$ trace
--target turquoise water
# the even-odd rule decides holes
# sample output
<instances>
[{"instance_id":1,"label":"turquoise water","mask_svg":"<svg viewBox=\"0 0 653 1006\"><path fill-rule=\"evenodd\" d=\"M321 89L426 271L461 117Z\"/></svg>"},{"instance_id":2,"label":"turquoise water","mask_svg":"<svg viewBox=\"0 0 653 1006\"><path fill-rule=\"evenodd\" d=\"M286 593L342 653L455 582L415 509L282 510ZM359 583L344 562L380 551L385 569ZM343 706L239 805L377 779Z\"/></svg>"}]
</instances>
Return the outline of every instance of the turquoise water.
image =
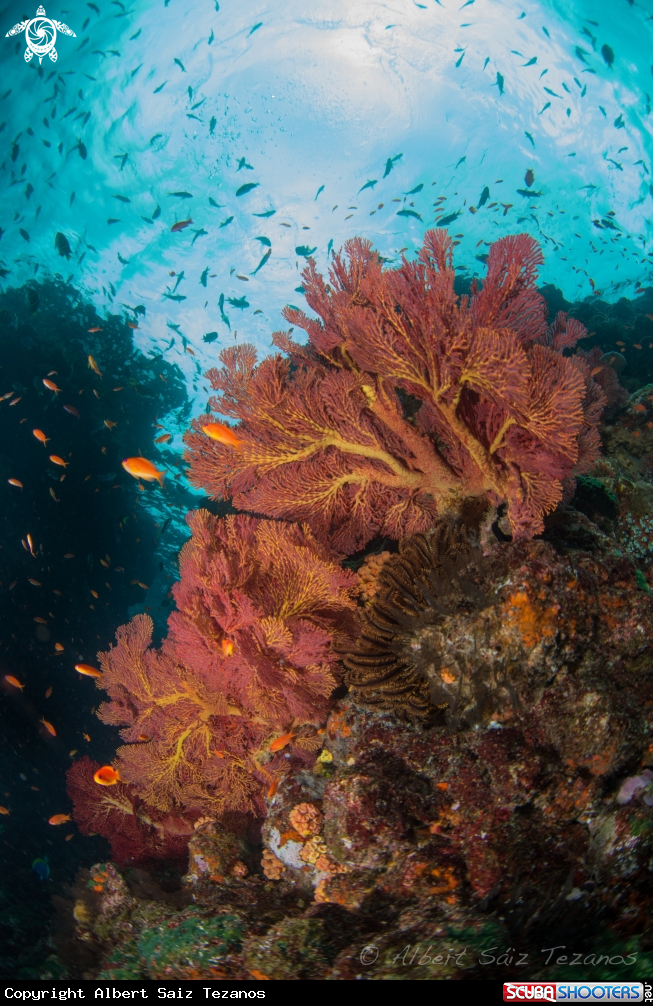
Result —
<instances>
[{"instance_id":1,"label":"turquoise water","mask_svg":"<svg viewBox=\"0 0 653 1006\"><path fill-rule=\"evenodd\" d=\"M285 303L302 304L300 273L309 249L324 270L330 246L337 249L354 233L369 237L390 262L405 248L409 256L439 216L459 242L457 264L463 276L482 275L486 244L507 233L528 231L542 243L546 259L541 279L559 286L569 300L629 295L650 276L650 208L651 19L644 5L494 2L450 3L376 2L192 3L163 3L69 5L45 13L68 23L77 37L57 37L58 62L24 63L25 35L2 40L5 89L0 103L5 183L0 250L7 285L57 273L87 291L100 312L108 309L140 323L135 342L143 350L162 350L185 371L191 393L203 396L202 372L224 345L251 340L265 353ZM24 13L13 4L2 5L5 31ZM72 249L69 261L56 253L55 233L64 233ZM191 218L193 222L175 234L173 224Z\"/></svg>"}]
</instances>

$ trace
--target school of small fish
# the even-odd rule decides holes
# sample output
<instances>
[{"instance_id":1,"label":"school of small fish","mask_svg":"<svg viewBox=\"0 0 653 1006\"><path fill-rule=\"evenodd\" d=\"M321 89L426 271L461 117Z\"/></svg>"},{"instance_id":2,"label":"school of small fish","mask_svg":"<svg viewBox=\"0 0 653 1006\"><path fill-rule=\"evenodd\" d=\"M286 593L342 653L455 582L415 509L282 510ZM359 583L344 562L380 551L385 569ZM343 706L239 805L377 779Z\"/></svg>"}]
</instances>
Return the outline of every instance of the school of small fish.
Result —
<instances>
[{"instance_id":1,"label":"school of small fish","mask_svg":"<svg viewBox=\"0 0 653 1006\"><path fill-rule=\"evenodd\" d=\"M64 473L57 476L60 496L49 486L49 496L58 504L65 500L65 493L73 491L74 481L68 491L68 468L73 472L72 479L83 477L75 468L75 459L72 452L66 450L65 437L50 435L46 422L31 429L26 416L17 423L20 435L31 441L32 436L45 448L53 443L60 452L40 455L42 465L62 469ZM25 674L7 673L0 679L6 696L26 696L24 707L34 719L34 724L42 739L49 743L55 742L58 736L58 726L45 716L39 716L36 710L37 698ZM143 488L141 482L156 482L163 491L166 469L140 455L124 458L122 465L126 473L137 481L139 490ZM7 479L8 493L17 490L38 491L39 480L34 478L34 463L27 451L22 478L11 477ZM71 388L63 376L59 376L55 370L39 381L55 401L64 390L67 395L82 394L83 390ZM104 766L95 775L96 784L110 787L121 781L120 773L109 766ZM22 546L33 559L43 558L43 546L28 530L21 541ZM91 663L79 662L72 665L80 678L102 679L102 672ZM158 432L166 427L156 421L152 434L153 449L160 449L172 439L171 432ZM88 354L87 366L98 383L104 379L104 373L94 356ZM51 627L55 619L52 611L32 615L32 619L38 626ZM35 588L34 603L38 605L44 585L43 580L32 575L26 577L27 582ZM56 812L47 819L50 825L58 826L71 821L70 813ZM63 656L77 647L56 641L53 648L54 655ZM81 423L83 414L75 407L66 403L58 406ZM38 860L36 871L43 880L49 873L46 860ZM34 408L34 403L29 396L21 396L23 412ZM170 515L160 527L157 538L164 534L173 519ZM109 570L112 566L109 554L99 560L101 566ZM104 420L103 425L110 432L118 425L114 420ZM10 393L0 397L0 402L14 403L16 399ZM150 588L139 579L133 579L131 583L146 591ZM53 687L49 686L43 694L46 700L52 696ZM75 559L74 552L63 553L63 559ZM10 808L0 807L0 814L10 815ZM99 598L98 590L90 589L93 600ZM83 732L83 739L90 744L91 736ZM115 573L124 573L123 567L115 566ZM111 472L108 477L112 482L118 477ZM103 330L96 325L91 335ZM68 757L74 757L78 752L74 748ZM66 842L73 837L72 833L65 836ZM115 387L114 392L120 392L123 388ZM54 589L55 595L61 595L61 591ZM31 786L33 790L39 791L39 786ZM15 582L9 585L10 590L15 587ZM60 384L51 379L56 376ZM226 643L222 644L226 654Z\"/></svg>"}]
</instances>

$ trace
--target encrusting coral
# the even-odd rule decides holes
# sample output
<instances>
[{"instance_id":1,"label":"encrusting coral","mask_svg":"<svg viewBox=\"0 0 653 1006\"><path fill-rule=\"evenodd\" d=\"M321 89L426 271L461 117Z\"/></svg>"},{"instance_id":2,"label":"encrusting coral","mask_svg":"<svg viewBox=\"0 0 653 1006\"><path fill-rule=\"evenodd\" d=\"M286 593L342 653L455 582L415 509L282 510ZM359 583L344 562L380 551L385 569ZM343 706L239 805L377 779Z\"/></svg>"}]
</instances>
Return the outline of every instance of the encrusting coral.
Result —
<instances>
[{"instance_id":1,"label":"encrusting coral","mask_svg":"<svg viewBox=\"0 0 653 1006\"><path fill-rule=\"evenodd\" d=\"M309 803L302 803L296 805L291 811L289 816L291 825L300 836L304 838L310 837L318 834L322 826L322 816L317 807Z\"/></svg>"},{"instance_id":2,"label":"encrusting coral","mask_svg":"<svg viewBox=\"0 0 653 1006\"><path fill-rule=\"evenodd\" d=\"M181 579L173 589L178 610L169 617L169 634L159 649L151 647L152 623L148 615L139 615L117 631L117 645L100 655L103 677L98 683L110 696L97 713L105 723L119 726L125 743L116 754L121 777L140 801L160 815L182 810L191 817L235 811L261 813L265 792L293 762L303 763L321 743L316 731L328 712L330 695L340 678L332 641L348 639L354 632L352 593L356 582L353 574L342 569L326 547L315 540L308 527L238 515L219 519L200 509L187 517L193 533L180 555Z\"/></svg>"},{"instance_id":3,"label":"encrusting coral","mask_svg":"<svg viewBox=\"0 0 653 1006\"><path fill-rule=\"evenodd\" d=\"M375 595L378 588L378 575L385 561L389 558L391 553L386 550L380 553L374 553L368 556L357 570L357 574L360 586L360 596L363 601L370 601Z\"/></svg>"},{"instance_id":4,"label":"encrusting coral","mask_svg":"<svg viewBox=\"0 0 653 1006\"><path fill-rule=\"evenodd\" d=\"M285 866L270 850L264 849L262 856L262 868L264 876L270 880L280 880L285 870Z\"/></svg>"},{"instance_id":5,"label":"encrusting coral","mask_svg":"<svg viewBox=\"0 0 653 1006\"><path fill-rule=\"evenodd\" d=\"M206 374L218 394L209 401L212 410L240 421L237 446L213 441L201 429L212 417L201 416L186 435L191 481L217 498L232 497L236 507L279 518L307 521L317 537L350 555L380 533L396 539L428 529L437 516L456 511L464 497L485 495L494 503L508 502L508 516L514 537L531 537L543 529L543 518L563 498L563 483L586 470L599 452L598 422L606 400L585 359L562 355L587 333L579 322L560 313L547 329L545 301L536 289L537 268L543 261L538 244L526 234L501 239L490 248L486 280L461 299L454 293L453 245L445 230L427 232L417 260L388 270L369 242L356 238L345 245L347 261L336 255L326 284L312 260L302 275L307 303L319 321L294 308L285 308L284 318L308 332L308 344L300 345L281 332L272 339L288 356L268 357L259 364L252 345L222 350L223 368Z\"/></svg>"}]
</instances>

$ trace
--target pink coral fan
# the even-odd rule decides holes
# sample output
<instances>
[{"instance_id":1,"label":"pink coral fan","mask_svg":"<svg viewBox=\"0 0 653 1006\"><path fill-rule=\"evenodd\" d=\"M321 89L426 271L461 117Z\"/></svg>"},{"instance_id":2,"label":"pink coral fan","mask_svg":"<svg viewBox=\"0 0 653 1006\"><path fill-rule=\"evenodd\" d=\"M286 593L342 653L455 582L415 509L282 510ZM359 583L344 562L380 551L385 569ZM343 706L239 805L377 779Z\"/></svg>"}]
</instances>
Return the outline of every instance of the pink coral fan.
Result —
<instances>
[{"instance_id":1,"label":"pink coral fan","mask_svg":"<svg viewBox=\"0 0 653 1006\"><path fill-rule=\"evenodd\" d=\"M74 819L82 835L99 834L109 840L113 858L119 865L143 865L160 859L177 860L185 858L188 838L193 833L193 824L182 817L159 813L145 806L132 787L121 782L109 788L98 785L92 777L100 765L85 756L73 762L67 773L67 791L73 803Z\"/></svg>"},{"instance_id":2,"label":"pink coral fan","mask_svg":"<svg viewBox=\"0 0 653 1006\"><path fill-rule=\"evenodd\" d=\"M437 516L458 510L464 497L485 495L494 503L508 502L508 517L515 537L530 537L543 529L543 517L562 500L564 480L587 469L599 452L598 421L605 399L586 362L563 354L587 333L580 323L561 314L547 329L545 301L536 289L537 268L543 260L537 243L525 233L499 240L490 249L485 282L463 298L454 293L453 245L445 230L428 231L417 260L387 270L369 242L357 238L345 244L346 258L335 256L327 284L311 259L302 276L307 302L318 320L295 308L285 308L285 319L308 332L308 345L297 344L285 333L275 333L274 342L288 357L269 357L258 364L253 346L230 347L219 355L224 368L207 372L216 394L210 408L237 421L238 446L213 442L201 429L211 417L200 417L186 436L191 481L217 498L232 497L235 506L274 517L307 521L318 538L351 555L378 534L399 538L428 529Z\"/></svg>"},{"instance_id":3,"label":"pink coral fan","mask_svg":"<svg viewBox=\"0 0 653 1006\"><path fill-rule=\"evenodd\" d=\"M331 693L339 681L338 661L330 643L352 637L355 575L343 570L327 548L315 540L308 527L238 515L220 519L201 509L187 516L192 535L180 554L181 580L173 589L178 608L169 618L169 634L159 650L151 646L152 621L142 614L117 631L117 645L99 656L104 676L99 684L110 696L97 713L105 723L120 726L125 745L117 750L120 773L146 805L165 815L181 807L197 816L235 811L264 812L264 791L291 764L287 756L302 764L321 743L315 728L326 718ZM281 735L284 744L273 743Z\"/></svg>"}]
</instances>

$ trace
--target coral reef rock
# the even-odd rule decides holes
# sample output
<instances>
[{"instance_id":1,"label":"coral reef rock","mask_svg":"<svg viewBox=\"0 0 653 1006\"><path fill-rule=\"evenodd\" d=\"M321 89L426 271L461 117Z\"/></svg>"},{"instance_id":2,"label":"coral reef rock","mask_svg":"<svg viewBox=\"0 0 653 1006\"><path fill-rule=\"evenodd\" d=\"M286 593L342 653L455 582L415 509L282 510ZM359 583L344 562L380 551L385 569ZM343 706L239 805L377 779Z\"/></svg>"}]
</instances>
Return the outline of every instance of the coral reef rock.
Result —
<instances>
[{"instance_id":1,"label":"coral reef rock","mask_svg":"<svg viewBox=\"0 0 653 1006\"><path fill-rule=\"evenodd\" d=\"M284 866L283 878L303 890L313 889L315 900L366 914L379 906L428 902L500 916L522 946L558 925L585 935L601 924L624 938L645 930L653 899L648 866L653 848L653 815L648 794L653 748L649 743L653 714L653 604L639 586L630 560L605 548L601 556L575 551L562 556L543 541L497 544L485 551L460 551L454 574L417 578L408 591L406 574L410 557L428 567L426 539L416 536L385 564L379 578L386 588L362 617L376 630L374 661L354 659L352 697L340 702L328 721L325 745L331 759L285 779L271 801L264 830L265 846ZM311 805L320 815L320 830L311 834L296 827L297 808ZM411 687L427 704L412 724L400 725L393 711L415 710L415 697L403 698Z\"/></svg>"},{"instance_id":2,"label":"coral reef rock","mask_svg":"<svg viewBox=\"0 0 653 1006\"><path fill-rule=\"evenodd\" d=\"M382 566L376 598L360 605L360 618L394 618L393 638L385 622L376 644L386 647L387 659L355 664L356 684L333 706L311 767L294 763L268 795L262 853L209 818L199 820L190 844L190 864L181 889L167 894L132 870L123 878L112 864L96 865L68 903L69 956L88 977L253 978L260 980L408 980L513 979L517 953L529 980L565 976L554 964L545 968L541 947L565 947L578 956L577 978L626 979L630 965L653 966L650 930L653 896L649 870L653 855L653 661L653 602L639 584L632 561L594 527L591 552L538 540L499 543L484 531L479 544L471 543L460 526L438 525L431 534L407 538ZM401 675L406 694L416 687L425 707L403 718L407 703L380 687L378 667ZM591 523L579 512L574 527L590 536Z\"/></svg>"}]
</instances>

